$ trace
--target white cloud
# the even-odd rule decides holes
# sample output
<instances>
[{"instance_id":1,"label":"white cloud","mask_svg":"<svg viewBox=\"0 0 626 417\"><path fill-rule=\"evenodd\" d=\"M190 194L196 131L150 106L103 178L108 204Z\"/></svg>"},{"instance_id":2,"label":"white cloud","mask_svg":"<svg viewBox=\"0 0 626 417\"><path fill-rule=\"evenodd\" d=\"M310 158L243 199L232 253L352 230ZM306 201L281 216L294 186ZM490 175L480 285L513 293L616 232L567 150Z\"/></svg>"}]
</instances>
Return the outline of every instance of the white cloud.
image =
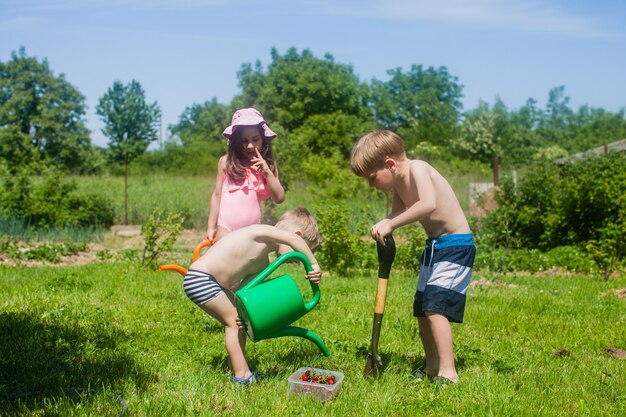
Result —
<instances>
[{"instance_id":1,"label":"white cloud","mask_svg":"<svg viewBox=\"0 0 626 417\"><path fill-rule=\"evenodd\" d=\"M600 28L598 22L586 16L578 16L555 6L553 2L542 0L527 1L513 0L387 0L343 1L322 0L308 2L309 7L314 6L330 14L365 17L379 19L424 21L480 25L490 28L506 28L520 31L557 33L580 36L606 36L610 35Z\"/></svg>"}]
</instances>

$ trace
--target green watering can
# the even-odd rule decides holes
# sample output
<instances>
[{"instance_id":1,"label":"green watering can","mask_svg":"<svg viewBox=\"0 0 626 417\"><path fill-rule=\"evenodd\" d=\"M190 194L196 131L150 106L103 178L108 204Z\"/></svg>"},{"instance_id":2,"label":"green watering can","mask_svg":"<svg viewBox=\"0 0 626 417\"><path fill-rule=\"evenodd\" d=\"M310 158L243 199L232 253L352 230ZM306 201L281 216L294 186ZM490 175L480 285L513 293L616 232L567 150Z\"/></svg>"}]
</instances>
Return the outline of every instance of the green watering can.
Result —
<instances>
[{"instance_id":1,"label":"green watering can","mask_svg":"<svg viewBox=\"0 0 626 417\"><path fill-rule=\"evenodd\" d=\"M309 330L289 325L311 310L320 301L320 290L317 284L310 282L313 294L309 302L305 302L298 286L293 278L287 274L265 281L281 264L290 259L297 259L302 262L307 272L311 271L312 267L307 257L300 252L293 251L282 255L269 265L258 275L242 288L235 293L235 304L240 319L244 324L247 334L252 341L256 342L260 340L286 336L298 336L309 340L315 344L326 357L330 356L330 351L318 335Z\"/></svg>"}]
</instances>

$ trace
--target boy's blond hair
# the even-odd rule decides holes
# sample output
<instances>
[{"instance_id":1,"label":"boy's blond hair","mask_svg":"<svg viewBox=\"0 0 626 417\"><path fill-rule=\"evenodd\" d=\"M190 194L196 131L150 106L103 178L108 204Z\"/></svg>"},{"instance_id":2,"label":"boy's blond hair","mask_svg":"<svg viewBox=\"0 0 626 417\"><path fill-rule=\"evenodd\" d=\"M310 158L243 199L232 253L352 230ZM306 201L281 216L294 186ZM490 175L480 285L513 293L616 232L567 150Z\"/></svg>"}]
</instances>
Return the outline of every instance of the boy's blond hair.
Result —
<instances>
[{"instance_id":1,"label":"boy's blond hair","mask_svg":"<svg viewBox=\"0 0 626 417\"><path fill-rule=\"evenodd\" d=\"M376 130L368 133L361 137L352 150L351 159L351 167L354 173L360 177L364 177L384 167L386 158L400 157L405 154L404 144L400 136L393 132L388 130Z\"/></svg>"},{"instance_id":2,"label":"boy's blond hair","mask_svg":"<svg viewBox=\"0 0 626 417\"><path fill-rule=\"evenodd\" d=\"M281 216L275 226L282 229L289 227L295 227L300 230L301 236L305 241L311 250L313 251L319 247L321 238L318 226L316 220L306 207L298 207L287 211Z\"/></svg>"}]
</instances>

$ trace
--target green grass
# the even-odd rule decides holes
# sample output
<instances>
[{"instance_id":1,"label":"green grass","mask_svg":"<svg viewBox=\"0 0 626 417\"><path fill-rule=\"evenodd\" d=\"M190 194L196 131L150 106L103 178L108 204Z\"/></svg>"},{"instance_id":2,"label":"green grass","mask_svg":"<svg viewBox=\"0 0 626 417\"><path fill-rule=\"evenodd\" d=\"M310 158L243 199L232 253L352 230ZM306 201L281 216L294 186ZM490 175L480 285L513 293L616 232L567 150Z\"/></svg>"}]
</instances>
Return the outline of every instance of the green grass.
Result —
<instances>
[{"instance_id":1,"label":"green grass","mask_svg":"<svg viewBox=\"0 0 626 417\"><path fill-rule=\"evenodd\" d=\"M141 224L145 222L152 208L157 206L167 211L178 211L184 214L187 220L185 228L205 229L209 211L210 195L213 189L214 173L210 172L205 177L191 176L175 176L163 174L147 175L130 175L128 186L128 215L130 224ZM77 183L80 190L88 192L96 192L104 196L113 203L115 212L115 224L122 224L124 219L123 203L124 199L124 178L120 176L83 176L73 178ZM286 195L286 201L275 209L278 215L292 207L303 205L314 211L318 207L329 204L329 199L314 185L292 184ZM470 182L479 182L490 181L491 177L478 169L463 173L449 172L444 165L442 171L451 184L463 208L467 210L469 205L468 186ZM374 201L368 197L349 198L345 202L358 217L363 206L375 206L383 215L385 208L385 201L382 193L375 193L376 197ZM366 184L363 180L363 187L366 188Z\"/></svg>"},{"instance_id":2,"label":"green grass","mask_svg":"<svg viewBox=\"0 0 626 417\"><path fill-rule=\"evenodd\" d=\"M9 237L14 240L30 242L35 241L62 242L98 242L102 240L106 230L96 227L89 228L73 227L58 227L36 228L30 226L20 219L12 218L8 218L0 215L0 237Z\"/></svg>"},{"instance_id":3,"label":"green grass","mask_svg":"<svg viewBox=\"0 0 626 417\"><path fill-rule=\"evenodd\" d=\"M178 211L183 213L188 220L185 226L189 228L206 228L210 200L214 179L212 174L205 177L199 177L189 176L185 177L158 174L154 175L144 175L130 176L128 183L128 216L129 224L141 224L146 221L152 208L157 207L167 211ZM114 204L115 216L115 224L123 224L124 216L124 176L91 176L89 177L72 177L77 183L80 190L88 192L96 192L110 200Z\"/></svg>"},{"instance_id":4,"label":"green grass","mask_svg":"<svg viewBox=\"0 0 626 417\"><path fill-rule=\"evenodd\" d=\"M606 282L585 276L494 276L477 273L473 279L490 284L470 288L464 325L454 325L456 355L461 384L445 387L414 381L410 374L423 364L423 354L411 305L416 278L412 273L392 271L379 349L386 367L379 380L364 380L362 374L370 339L376 281L375 271L361 271L342 276L326 274L322 286L322 302L296 323L319 334L331 350L335 368L347 376L337 398L325 404L308 397L288 397L287 377L301 365L331 369L333 365L305 339L283 338L247 344L251 364L268 375L260 384L248 387L233 386L227 378L227 363L221 327L186 298L177 273L138 270L131 264L115 263L68 267L42 268L0 267L0 415L56 415L89 416L115 415L122 409L117 394L127 400L129 416L260 416L264 415L401 416L472 416L609 416L626 415L626 362L606 355L605 348L626 348L626 300L618 298L613 290L626 287L625 277ZM65 388L93 387L94 393L67 393ZM287 265L280 270L298 278L303 271Z\"/></svg>"}]
</instances>

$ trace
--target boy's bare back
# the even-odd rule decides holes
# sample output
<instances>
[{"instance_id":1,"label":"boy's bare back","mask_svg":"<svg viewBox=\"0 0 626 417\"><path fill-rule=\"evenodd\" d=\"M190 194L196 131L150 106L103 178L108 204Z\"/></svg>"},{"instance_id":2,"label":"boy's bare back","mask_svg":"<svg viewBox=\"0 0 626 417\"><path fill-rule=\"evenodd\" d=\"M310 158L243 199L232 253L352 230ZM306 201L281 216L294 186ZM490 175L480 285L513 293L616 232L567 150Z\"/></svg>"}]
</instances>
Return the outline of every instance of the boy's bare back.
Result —
<instances>
[{"instance_id":1,"label":"boy's bare back","mask_svg":"<svg viewBox=\"0 0 626 417\"><path fill-rule=\"evenodd\" d=\"M421 216L417 219L423 226L427 235L431 237L453 234L470 233L470 229L464 213L454 192L447 180L433 167L425 161L417 160L406 160L409 164L408 175L400 176L394 187L394 204L392 212L399 214L422 200L435 201L431 211ZM422 191L422 196L418 190Z\"/></svg>"},{"instance_id":2,"label":"boy's bare back","mask_svg":"<svg viewBox=\"0 0 626 417\"><path fill-rule=\"evenodd\" d=\"M270 225L258 224L245 227L229 233L219 240L198 260L191 265L188 269L201 271L212 275L222 287L235 291L249 279L257 275L269 265L269 253L274 252L282 252L292 250L296 250L307 255L312 264L317 263L314 256L304 240L298 234Z\"/></svg>"}]
</instances>

